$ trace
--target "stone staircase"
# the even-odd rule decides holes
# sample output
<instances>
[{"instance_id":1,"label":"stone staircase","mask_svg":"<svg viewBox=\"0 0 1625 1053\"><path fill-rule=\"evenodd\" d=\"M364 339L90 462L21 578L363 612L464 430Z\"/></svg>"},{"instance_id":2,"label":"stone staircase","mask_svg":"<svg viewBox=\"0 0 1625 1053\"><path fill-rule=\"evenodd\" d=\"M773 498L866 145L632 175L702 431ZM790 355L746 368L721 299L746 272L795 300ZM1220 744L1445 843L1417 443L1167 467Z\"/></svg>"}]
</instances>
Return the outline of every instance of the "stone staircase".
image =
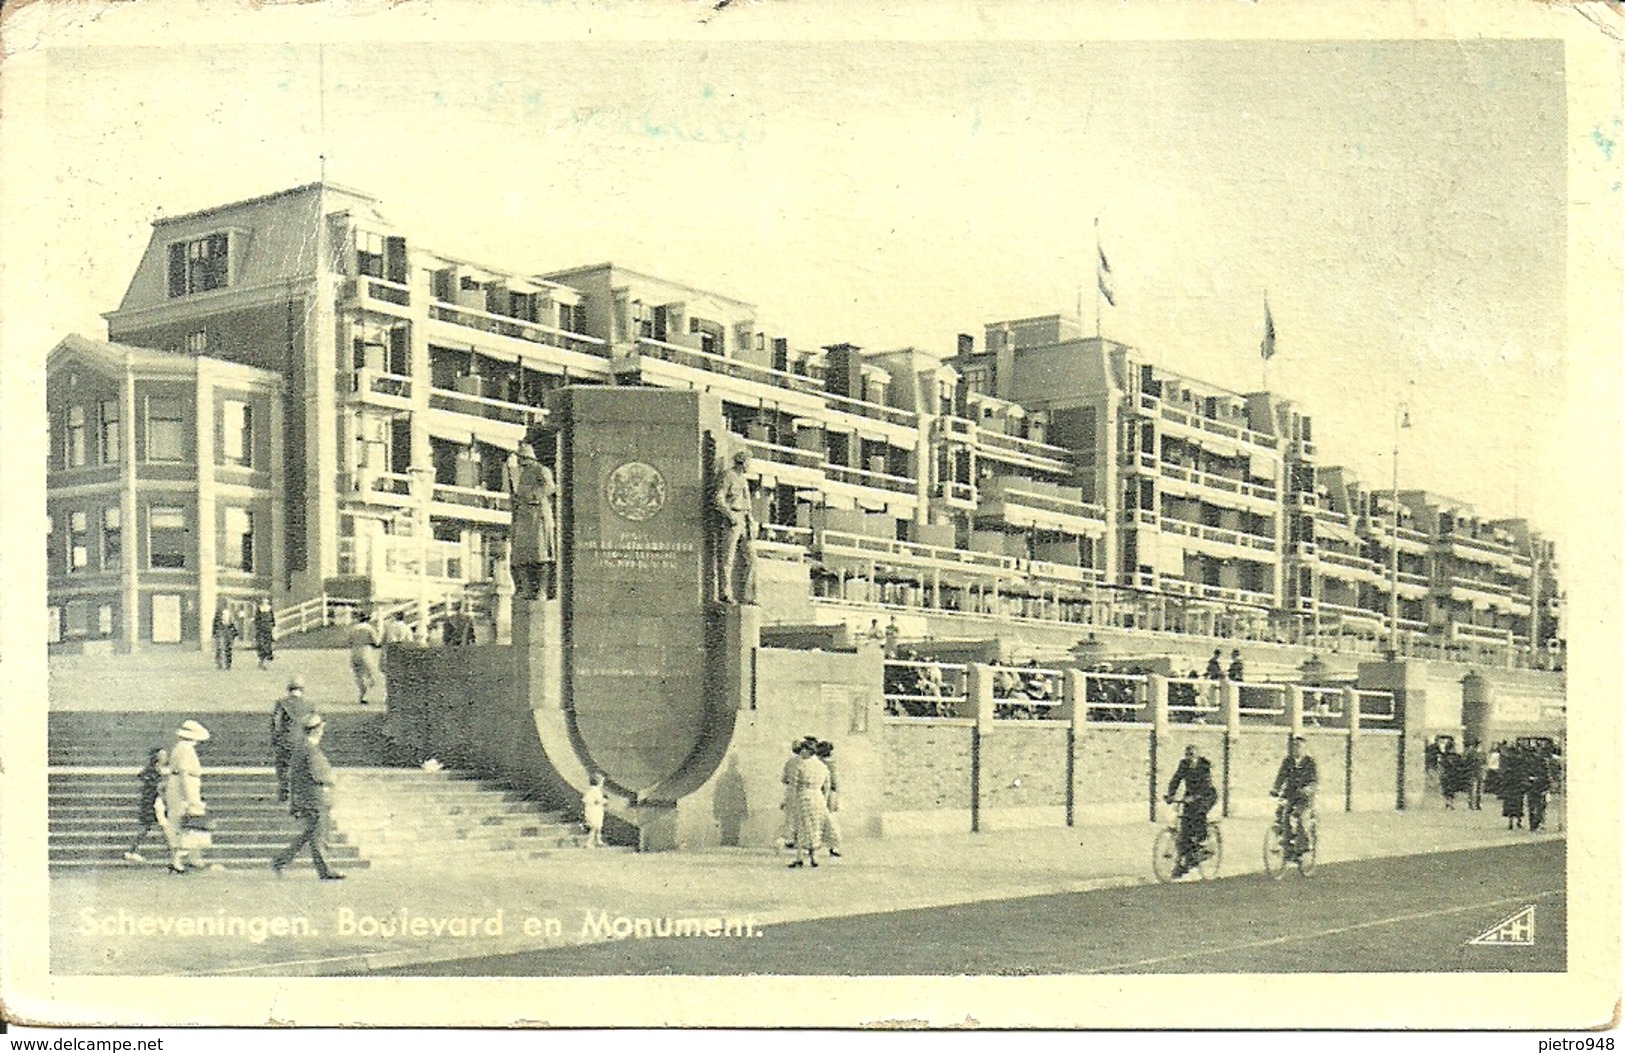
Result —
<instances>
[{"instance_id":1,"label":"stone staircase","mask_svg":"<svg viewBox=\"0 0 1625 1053\"><path fill-rule=\"evenodd\" d=\"M380 863L443 864L486 869L494 865L535 860L558 852L584 849L585 839L580 825L497 783L446 772L397 769L347 769L340 772L334 823L370 858Z\"/></svg>"},{"instance_id":2,"label":"stone staircase","mask_svg":"<svg viewBox=\"0 0 1625 1053\"><path fill-rule=\"evenodd\" d=\"M48 764L54 768L85 768L129 770L131 781L153 747L171 747L177 725L191 715L210 730L210 740L198 747L199 758L205 768L269 768L272 760L270 741L270 701L263 712L141 711L116 713L101 711L51 711L48 717ZM334 766L374 766L381 763L384 749L383 714L351 706L347 712L323 711L329 725L322 746Z\"/></svg>"},{"instance_id":3,"label":"stone staircase","mask_svg":"<svg viewBox=\"0 0 1625 1053\"><path fill-rule=\"evenodd\" d=\"M134 814L138 788L133 767L125 771L101 769L53 770L48 774L48 857L51 870L68 871L130 865L121 858L138 829ZM275 853L286 846L300 827L288 814L286 805L275 801L275 775L268 769L205 769L203 780L204 796L215 824L212 847L205 851L206 860L234 869L267 867ZM330 858L339 870L363 869L369 864L341 832L332 838ZM168 854L161 832L153 830L140 848L152 867L167 866Z\"/></svg>"}]
</instances>

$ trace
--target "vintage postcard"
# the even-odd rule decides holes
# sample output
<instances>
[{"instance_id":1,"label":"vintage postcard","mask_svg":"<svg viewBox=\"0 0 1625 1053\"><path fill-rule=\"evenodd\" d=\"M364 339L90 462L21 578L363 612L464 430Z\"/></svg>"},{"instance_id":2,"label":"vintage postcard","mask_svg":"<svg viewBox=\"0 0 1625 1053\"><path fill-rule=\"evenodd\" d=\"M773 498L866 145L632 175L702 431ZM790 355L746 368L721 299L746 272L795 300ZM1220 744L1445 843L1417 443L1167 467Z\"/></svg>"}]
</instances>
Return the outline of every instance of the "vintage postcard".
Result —
<instances>
[{"instance_id":1,"label":"vintage postcard","mask_svg":"<svg viewBox=\"0 0 1625 1053\"><path fill-rule=\"evenodd\" d=\"M1603 3L1213 4L100 4L44 1L5 11L0 106L3 773L0 1001L9 1020L57 1024L1450 1029L1606 1028L1618 1004L1621 91L1619 9Z\"/></svg>"}]
</instances>

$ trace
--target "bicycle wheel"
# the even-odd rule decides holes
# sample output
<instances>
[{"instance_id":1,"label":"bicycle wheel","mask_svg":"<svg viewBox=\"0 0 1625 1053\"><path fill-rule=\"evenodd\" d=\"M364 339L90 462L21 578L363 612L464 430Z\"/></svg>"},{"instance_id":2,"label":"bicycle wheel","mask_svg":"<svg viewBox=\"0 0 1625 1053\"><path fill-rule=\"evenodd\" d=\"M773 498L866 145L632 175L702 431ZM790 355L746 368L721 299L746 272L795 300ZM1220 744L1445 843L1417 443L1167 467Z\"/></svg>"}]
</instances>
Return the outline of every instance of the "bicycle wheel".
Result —
<instances>
[{"instance_id":1,"label":"bicycle wheel","mask_svg":"<svg viewBox=\"0 0 1625 1053\"><path fill-rule=\"evenodd\" d=\"M1312 816L1304 823L1304 840L1305 846L1297 861L1298 867L1302 875L1306 877L1312 874L1316 866L1318 835L1318 823Z\"/></svg>"},{"instance_id":2,"label":"bicycle wheel","mask_svg":"<svg viewBox=\"0 0 1625 1053\"><path fill-rule=\"evenodd\" d=\"M1208 835L1202 846L1198 864L1199 872L1204 879L1213 879L1219 876L1222 858L1222 832L1218 824L1212 822L1208 829Z\"/></svg>"},{"instance_id":3,"label":"bicycle wheel","mask_svg":"<svg viewBox=\"0 0 1625 1053\"><path fill-rule=\"evenodd\" d=\"M1266 829L1263 845L1263 857L1264 869L1269 876L1278 880L1284 875L1286 864L1286 848L1283 836L1278 826L1273 823Z\"/></svg>"},{"instance_id":4,"label":"bicycle wheel","mask_svg":"<svg viewBox=\"0 0 1625 1053\"><path fill-rule=\"evenodd\" d=\"M1172 828L1164 828L1158 834L1154 842L1152 859L1153 871L1159 882L1168 883L1174 880L1173 872L1177 864L1178 857L1177 834Z\"/></svg>"}]
</instances>

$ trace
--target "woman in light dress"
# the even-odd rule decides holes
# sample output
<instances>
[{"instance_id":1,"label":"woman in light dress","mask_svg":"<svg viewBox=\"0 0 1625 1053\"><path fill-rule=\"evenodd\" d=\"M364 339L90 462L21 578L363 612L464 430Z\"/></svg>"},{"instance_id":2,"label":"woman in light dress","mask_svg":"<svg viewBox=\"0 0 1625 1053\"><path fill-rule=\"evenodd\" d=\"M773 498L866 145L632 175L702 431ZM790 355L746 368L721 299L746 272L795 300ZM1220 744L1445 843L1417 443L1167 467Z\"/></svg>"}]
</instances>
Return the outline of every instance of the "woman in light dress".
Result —
<instances>
[{"instance_id":1,"label":"woman in light dress","mask_svg":"<svg viewBox=\"0 0 1625 1053\"><path fill-rule=\"evenodd\" d=\"M602 773L594 772L589 787L582 794L583 817L586 830L586 846L590 848L603 846L602 832L608 800L604 786L605 778Z\"/></svg>"},{"instance_id":2,"label":"woman in light dress","mask_svg":"<svg viewBox=\"0 0 1625 1053\"><path fill-rule=\"evenodd\" d=\"M176 740L169 753L170 773L165 782L162 795L166 824L171 846L170 872L179 874L195 869L223 870L222 865L205 863L202 851L212 843L206 807L202 794L202 768L195 747L211 738L208 730L197 721L188 719L176 730Z\"/></svg>"},{"instance_id":3,"label":"woman in light dress","mask_svg":"<svg viewBox=\"0 0 1625 1053\"><path fill-rule=\"evenodd\" d=\"M790 784L792 793L792 808L794 816L794 841L797 858L788 866L795 868L806 866L817 867L816 850L821 847L827 811L826 797L829 787L829 770L816 756L816 743L804 741L797 746L798 762L793 771Z\"/></svg>"}]
</instances>

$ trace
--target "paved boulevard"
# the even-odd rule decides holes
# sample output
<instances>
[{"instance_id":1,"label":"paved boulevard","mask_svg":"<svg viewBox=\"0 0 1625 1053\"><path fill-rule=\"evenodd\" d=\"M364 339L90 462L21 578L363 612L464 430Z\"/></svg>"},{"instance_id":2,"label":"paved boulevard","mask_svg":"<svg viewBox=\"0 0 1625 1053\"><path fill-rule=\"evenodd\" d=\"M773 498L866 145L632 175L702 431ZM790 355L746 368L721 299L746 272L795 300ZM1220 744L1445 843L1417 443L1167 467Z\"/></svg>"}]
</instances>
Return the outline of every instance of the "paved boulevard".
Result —
<instances>
[{"instance_id":1,"label":"paved boulevard","mask_svg":"<svg viewBox=\"0 0 1625 1053\"><path fill-rule=\"evenodd\" d=\"M1013 975L1085 973L1563 971L1566 961L1565 841L1557 840L1428 855L1324 865L1309 879L1292 870L1279 882L1254 873L1227 879L1040 896L771 926L759 938L634 940L405 967L397 975L529 976L674 974L679 975ZM1474 937L1530 904L1537 908L1534 945L1471 946Z\"/></svg>"}]
</instances>

